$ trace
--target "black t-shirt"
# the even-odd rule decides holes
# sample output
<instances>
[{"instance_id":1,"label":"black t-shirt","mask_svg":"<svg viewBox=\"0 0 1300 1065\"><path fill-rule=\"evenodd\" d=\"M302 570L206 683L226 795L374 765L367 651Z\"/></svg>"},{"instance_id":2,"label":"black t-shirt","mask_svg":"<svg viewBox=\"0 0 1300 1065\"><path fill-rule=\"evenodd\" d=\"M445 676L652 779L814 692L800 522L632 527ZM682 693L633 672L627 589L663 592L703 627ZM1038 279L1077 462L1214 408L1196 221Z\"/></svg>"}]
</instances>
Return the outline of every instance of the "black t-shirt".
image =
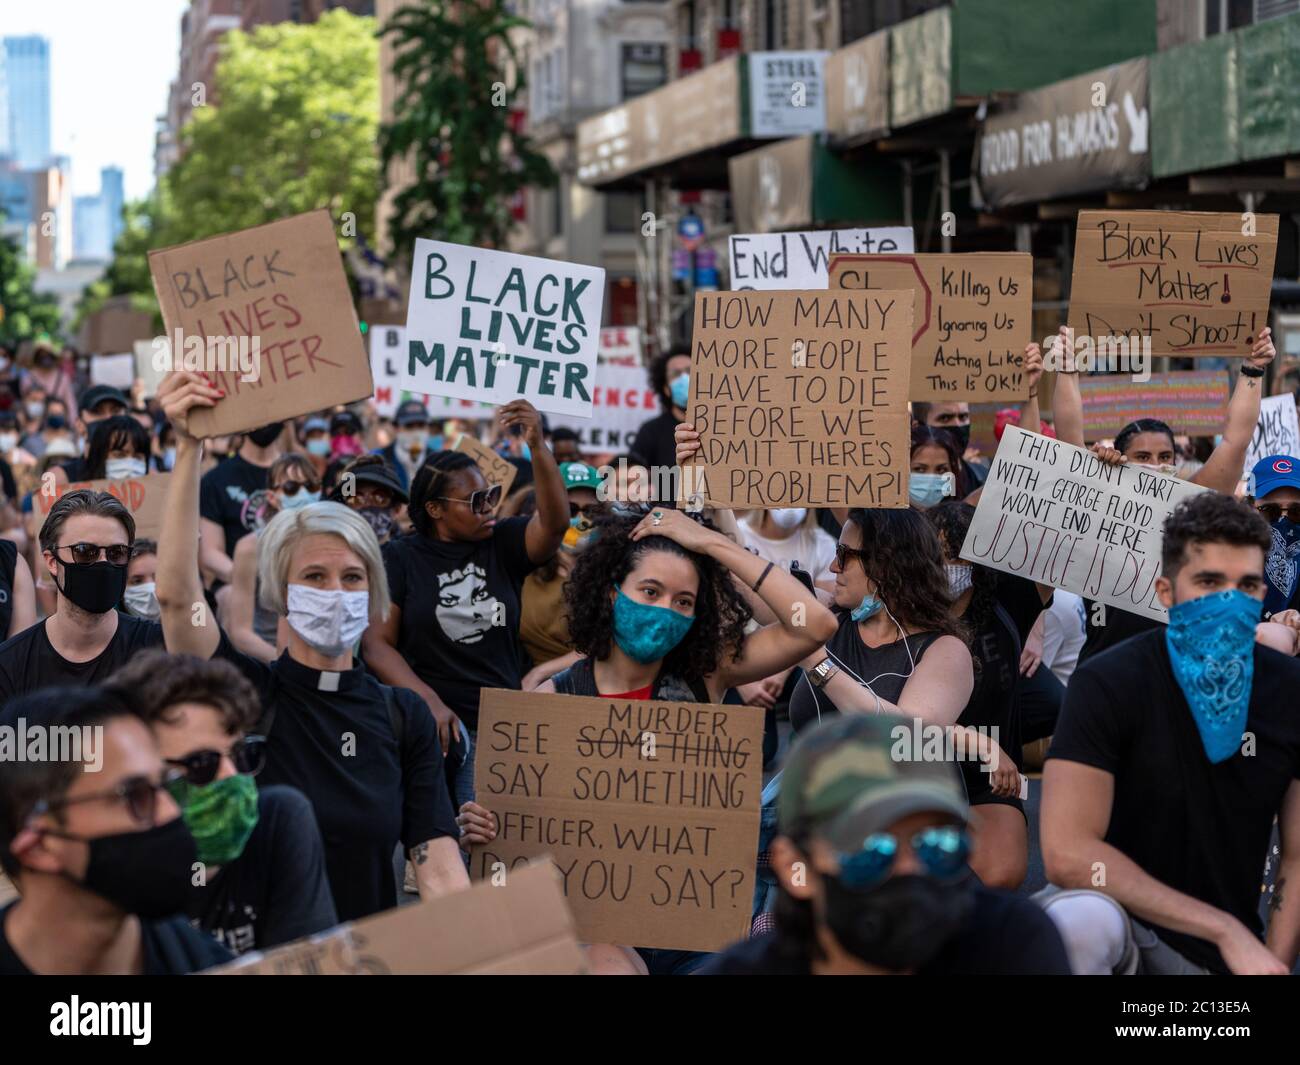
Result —
<instances>
[{"instance_id":1,"label":"black t-shirt","mask_svg":"<svg viewBox=\"0 0 1300 1065\"><path fill-rule=\"evenodd\" d=\"M1097 607L1092 600L1085 599L1085 642L1078 655L1077 665L1081 665L1091 657L1137 635L1159 628L1163 630L1164 626L1157 620L1106 604Z\"/></svg>"},{"instance_id":2,"label":"black t-shirt","mask_svg":"<svg viewBox=\"0 0 1300 1065\"><path fill-rule=\"evenodd\" d=\"M1026 898L978 886L972 888L976 902L970 920L930 963L917 970L917 975L1070 975L1068 957L1055 925L1042 909ZM697 975L811 975L810 958L791 957L779 949L776 932L741 941L710 959L697 971Z\"/></svg>"},{"instance_id":3,"label":"black t-shirt","mask_svg":"<svg viewBox=\"0 0 1300 1065\"><path fill-rule=\"evenodd\" d=\"M351 921L395 906L397 898L393 859L399 841L406 848L443 836L458 838L435 722L422 700L407 689L391 689L402 724L401 744L395 734L383 686L360 665L341 673L316 671L293 660L287 652L269 666L241 654L224 642L220 653L238 664L259 690L266 712L259 726L267 736L267 762L258 779L262 787L282 783L298 789L311 802L324 844L325 866L339 921Z\"/></svg>"},{"instance_id":4,"label":"black t-shirt","mask_svg":"<svg viewBox=\"0 0 1300 1065\"><path fill-rule=\"evenodd\" d=\"M163 645L162 626L158 623L118 612L116 632L100 656L83 663L71 663L56 652L46 633L46 620L41 621L0 644L0 707L11 698L44 688L60 685L86 686L101 683L139 651Z\"/></svg>"},{"instance_id":5,"label":"black t-shirt","mask_svg":"<svg viewBox=\"0 0 1300 1065\"><path fill-rule=\"evenodd\" d=\"M1254 651L1254 676L1245 730L1256 738L1253 755L1238 751L1226 761L1212 765L1205 753L1195 721L1171 668L1163 625L1079 666L1071 677L1049 755L1098 768L1114 776L1113 808L1105 839L1163 884L1229 913L1259 935L1264 930L1258 914L1260 886L1273 822L1288 786L1300 775L1300 718L1294 702L1300 687L1300 662L1257 644ZM1228 971L1216 947L1208 941L1152 925L1161 938L1187 958L1219 973Z\"/></svg>"},{"instance_id":6,"label":"black t-shirt","mask_svg":"<svg viewBox=\"0 0 1300 1065\"><path fill-rule=\"evenodd\" d=\"M181 916L155 921L142 921L143 975L180 975L196 972L229 962L234 956L212 937L195 929ZM8 940L5 925L14 901L0 912L0 976L36 975L17 955Z\"/></svg>"},{"instance_id":7,"label":"black t-shirt","mask_svg":"<svg viewBox=\"0 0 1300 1065\"><path fill-rule=\"evenodd\" d=\"M266 501L269 468L254 465L237 454L220 463L202 477L200 485L200 513L202 517L222 526L225 536L225 553L232 556L237 541L258 527L258 517Z\"/></svg>"},{"instance_id":8,"label":"black t-shirt","mask_svg":"<svg viewBox=\"0 0 1300 1065\"><path fill-rule=\"evenodd\" d=\"M12 541L0 538L0 639L7 638L12 619L15 576L17 557L17 547Z\"/></svg>"},{"instance_id":9,"label":"black t-shirt","mask_svg":"<svg viewBox=\"0 0 1300 1065\"><path fill-rule=\"evenodd\" d=\"M60 465L67 476L69 483L74 484L90 480L88 473L85 456L77 456Z\"/></svg>"},{"instance_id":10,"label":"black t-shirt","mask_svg":"<svg viewBox=\"0 0 1300 1065\"><path fill-rule=\"evenodd\" d=\"M6 460L0 457L0 486L3 490L5 499L16 504L18 500L18 491L11 467Z\"/></svg>"},{"instance_id":11,"label":"black t-shirt","mask_svg":"<svg viewBox=\"0 0 1300 1065\"><path fill-rule=\"evenodd\" d=\"M648 467L659 466L674 466L676 462L675 430L679 422L671 410L665 411L643 423L637 431L629 452L629 462Z\"/></svg>"},{"instance_id":12,"label":"black t-shirt","mask_svg":"<svg viewBox=\"0 0 1300 1065\"><path fill-rule=\"evenodd\" d=\"M271 948L333 927L338 921L325 870L324 847L310 802L294 788L274 785L258 789L259 819L239 858L219 869L206 885L192 887L188 913L193 924L216 938L235 955Z\"/></svg>"},{"instance_id":13,"label":"black t-shirt","mask_svg":"<svg viewBox=\"0 0 1300 1065\"><path fill-rule=\"evenodd\" d=\"M524 648L519 638L522 582L535 567L528 557L524 535L529 519L523 517L500 520L489 538L475 542L441 542L415 532L383 545L383 553L392 601L402 611L397 649L419 678L430 686L470 729L476 729L480 688L518 689L527 666Z\"/></svg>"}]
</instances>

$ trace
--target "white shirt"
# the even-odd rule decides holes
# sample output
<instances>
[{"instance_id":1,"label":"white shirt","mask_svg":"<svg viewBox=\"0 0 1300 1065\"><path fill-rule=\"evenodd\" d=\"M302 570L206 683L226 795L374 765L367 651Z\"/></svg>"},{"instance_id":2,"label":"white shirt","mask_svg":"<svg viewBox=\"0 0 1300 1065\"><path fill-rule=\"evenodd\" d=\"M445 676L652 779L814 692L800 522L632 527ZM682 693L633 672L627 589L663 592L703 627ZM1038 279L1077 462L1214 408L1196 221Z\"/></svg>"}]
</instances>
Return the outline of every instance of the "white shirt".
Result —
<instances>
[{"instance_id":1,"label":"white shirt","mask_svg":"<svg viewBox=\"0 0 1300 1065\"><path fill-rule=\"evenodd\" d=\"M1042 660L1063 684L1068 684L1085 641L1085 620L1083 599L1076 594L1057 588L1054 592L1052 607L1043 614L1043 649Z\"/></svg>"},{"instance_id":2,"label":"white shirt","mask_svg":"<svg viewBox=\"0 0 1300 1065\"><path fill-rule=\"evenodd\" d=\"M756 526L746 519L737 522L742 547L753 549L761 557L788 570L792 561L798 561L800 569L812 574L814 582L833 583L835 578L830 568L835 556L836 543L827 532L812 522L805 522L794 534L783 540L770 539L759 534Z\"/></svg>"}]
</instances>

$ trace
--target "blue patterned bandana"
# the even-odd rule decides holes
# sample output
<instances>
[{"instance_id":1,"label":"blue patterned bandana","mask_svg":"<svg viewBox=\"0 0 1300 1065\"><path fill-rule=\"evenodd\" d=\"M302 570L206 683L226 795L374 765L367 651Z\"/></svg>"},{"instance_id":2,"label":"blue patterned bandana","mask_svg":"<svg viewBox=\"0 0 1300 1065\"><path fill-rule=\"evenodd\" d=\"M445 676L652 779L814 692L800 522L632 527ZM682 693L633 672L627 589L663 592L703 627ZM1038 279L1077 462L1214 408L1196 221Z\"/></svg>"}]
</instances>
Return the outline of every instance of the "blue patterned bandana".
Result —
<instances>
[{"instance_id":1,"label":"blue patterned bandana","mask_svg":"<svg viewBox=\"0 0 1300 1065\"><path fill-rule=\"evenodd\" d=\"M1297 561L1300 557L1300 527L1285 516L1271 524L1272 543L1265 565L1265 574L1268 587L1264 609L1270 614L1286 609L1295 587L1297 568Z\"/></svg>"},{"instance_id":2,"label":"blue patterned bandana","mask_svg":"<svg viewBox=\"0 0 1300 1065\"><path fill-rule=\"evenodd\" d=\"M1261 602L1236 589L1207 595L1172 606L1169 611L1166 642L1174 675L1186 699L1198 729L1208 759L1215 764L1225 761L1239 750L1246 724L1253 676L1255 628L1261 617Z\"/></svg>"}]
</instances>

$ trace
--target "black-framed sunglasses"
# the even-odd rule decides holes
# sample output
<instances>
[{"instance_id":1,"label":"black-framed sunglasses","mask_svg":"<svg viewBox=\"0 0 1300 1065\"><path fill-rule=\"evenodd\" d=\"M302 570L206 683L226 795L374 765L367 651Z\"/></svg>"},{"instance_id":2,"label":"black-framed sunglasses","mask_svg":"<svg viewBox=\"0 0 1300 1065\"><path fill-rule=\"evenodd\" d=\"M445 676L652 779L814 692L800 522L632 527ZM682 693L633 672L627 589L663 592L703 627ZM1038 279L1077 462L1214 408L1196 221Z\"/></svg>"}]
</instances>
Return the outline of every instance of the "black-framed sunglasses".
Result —
<instances>
[{"instance_id":1,"label":"black-framed sunglasses","mask_svg":"<svg viewBox=\"0 0 1300 1065\"><path fill-rule=\"evenodd\" d=\"M1277 521L1284 515L1293 522L1300 524L1300 502L1293 502L1284 506L1276 503L1261 503L1256 505L1256 509L1265 520L1271 524Z\"/></svg>"},{"instance_id":2,"label":"black-framed sunglasses","mask_svg":"<svg viewBox=\"0 0 1300 1065\"><path fill-rule=\"evenodd\" d=\"M582 517L589 523L594 521L596 517L604 513L606 508L602 503L580 505L573 502L569 502L569 511L571 519Z\"/></svg>"},{"instance_id":3,"label":"black-framed sunglasses","mask_svg":"<svg viewBox=\"0 0 1300 1065\"><path fill-rule=\"evenodd\" d=\"M473 492L468 499L463 499L448 497L434 497L439 501L460 503L468 505L475 514L483 514L495 509L502 497L502 488L501 484L495 484L486 489Z\"/></svg>"},{"instance_id":4,"label":"black-framed sunglasses","mask_svg":"<svg viewBox=\"0 0 1300 1065\"><path fill-rule=\"evenodd\" d=\"M129 814L136 823L147 827L153 825L155 821L157 792L183 778L183 773L176 769L167 769L157 778L140 775L127 778L111 789L75 797L41 801L33 808L32 817L70 806L92 801L121 801L125 803Z\"/></svg>"},{"instance_id":5,"label":"black-framed sunglasses","mask_svg":"<svg viewBox=\"0 0 1300 1065\"><path fill-rule=\"evenodd\" d=\"M861 550L849 547L842 543L837 543L835 549L835 561L840 570L843 571L849 559L852 558L865 559L865 553Z\"/></svg>"},{"instance_id":6,"label":"black-framed sunglasses","mask_svg":"<svg viewBox=\"0 0 1300 1065\"><path fill-rule=\"evenodd\" d=\"M214 782L224 753L213 749L202 749L178 759L165 759L167 764L180 768L187 783L197 787L202 787ZM264 768L266 757L266 737L249 734L230 747L229 756L238 773L255 777Z\"/></svg>"},{"instance_id":7,"label":"black-framed sunglasses","mask_svg":"<svg viewBox=\"0 0 1300 1065\"><path fill-rule=\"evenodd\" d=\"M66 564L91 565L103 559L116 566L125 566L130 560L130 545L124 544L101 545L85 542L56 547L53 552L55 557ZM71 552L71 558L65 558L58 553L65 550Z\"/></svg>"},{"instance_id":8,"label":"black-framed sunglasses","mask_svg":"<svg viewBox=\"0 0 1300 1065\"><path fill-rule=\"evenodd\" d=\"M313 486L303 482L292 480L287 480L280 485L278 489L282 495L292 498L298 494L300 490L316 491L319 486Z\"/></svg>"}]
</instances>

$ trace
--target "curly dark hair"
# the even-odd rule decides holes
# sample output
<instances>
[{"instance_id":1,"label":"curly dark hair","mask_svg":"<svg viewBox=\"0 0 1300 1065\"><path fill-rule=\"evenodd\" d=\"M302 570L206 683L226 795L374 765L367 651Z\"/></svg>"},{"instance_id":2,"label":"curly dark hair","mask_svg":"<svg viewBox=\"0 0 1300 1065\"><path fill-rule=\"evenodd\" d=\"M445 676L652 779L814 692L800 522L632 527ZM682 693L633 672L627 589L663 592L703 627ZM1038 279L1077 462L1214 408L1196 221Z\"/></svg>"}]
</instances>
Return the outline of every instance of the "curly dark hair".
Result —
<instances>
[{"instance_id":1,"label":"curly dark hair","mask_svg":"<svg viewBox=\"0 0 1300 1065\"><path fill-rule=\"evenodd\" d=\"M1173 581L1187 560L1186 551L1190 544L1222 543L1234 546L1257 546L1267 555L1272 545L1272 533L1268 524L1255 508L1244 502L1217 492L1207 491L1192 496L1176 506L1164 523L1162 551L1162 575Z\"/></svg>"},{"instance_id":2,"label":"curly dark hair","mask_svg":"<svg viewBox=\"0 0 1300 1065\"><path fill-rule=\"evenodd\" d=\"M688 551L672 540L658 535L633 542L629 536L643 516L640 512L614 512L599 516L595 522L596 535L578 556L564 591L572 647L595 661L608 658L613 646L613 603L608 592L621 584L643 556L659 550L691 560L699 576L699 591L696 600L695 622L687 638L670 651L662 662L663 671L689 682L698 681L716 671L724 658L740 653L746 625L752 616L749 606L734 586L729 571L709 557ZM715 527L705 519L695 518L711 530Z\"/></svg>"},{"instance_id":3,"label":"curly dark hair","mask_svg":"<svg viewBox=\"0 0 1300 1065\"><path fill-rule=\"evenodd\" d=\"M111 450L129 447L146 462L146 472L151 464L151 440L149 432L132 415L119 415L99 420L91 426L85 466L87 480L103 479L106 475L106 465L108 454Z\"/></svg>"},{"instance_id":4,"label":"curly dark hair","mask_svg":"<svg viewBox=\"0 0 1300 1065\"><path fill-rule=\"evenodd\" d=\"M1174 432L1168 424L1161 420L1153 418L1140 418L1123 427L1114 439L1114 449L1123 454L1135 436L1144 433L1160 433L1168 436L1172 447L1176 447Z\"/></svg>"},{"instance_id":5,"label":"curly dark hair","mask_svg":"<svg viewBox=\"0 0 1300 1065\"><path fill-rule=\"evenodd\" d=\"M933 631L965 638L964 628L950 614L951 600L943 564L943 555L935 528L920 511L912 509L873 509L853 508L846 518L861 532L862 544L858 558L892 615L901 625L923 631Z\"/></svg>"},{"instance_id":6,"label":"curly dark hair","mask_svg":"<svg viewBox=\"0 0 1300 1065\"><path fill-rule=\"evenodd\" d=\"M231 736L254 728L262 714L261 700L256 690L238 669L222 659L203 659L189 655L174 655L157 648L139 653L104 682L104 691L121 699L147 724L158 722L175 723L174 708L185 703L197 703L218 711L224 730Z\"/></svg>"},{"instance_id":7,"label":"curly dark hair","mask_svg":"<svg viewBox=\"0 0 1300 1065\"><path fill-rule=\"evenodd\" d=\"M690 348L674 347L654 359L649 368L650 385L658 398L662 409L668 412L672 407L672 400L664 393L669 384L667 377L668 363L674 358L685 356L690 357Z\"/></svg>"},{"instance_id":8,"label":"curly dark hair","mask_svg":"<svg viewBox=\"0 0 1300 1065\"><path fill-rule=\"evenodd\" d=\"M432 520L427 512L427 504L438 497L446 495L449 481L457 472L476 467L476 462L466 453L453 451L441 451L427 458L418 471L411 485L408 513L415 530L423 536L433 536Z\"/></svg>"},{"instance_id":9,"label":"curly dark hair","mask_svg":"<svg viewBox=\"0 0 1300 1065\"><path fill-rule=\"evenodd\" d=\"M925 514L938 533L946 558L957 559L975 512L975 507L960 500L947 500L929 509ZM1001 574L982 565L972 564L972 598L963 619L971 633L981 632L994 615L997 601L995 597Z\"/></svg>"},{"instance_id":10,"label":"curly dark hair","mask_svg":"<svg viewBox=\"0 0 1300 1065\"><path fill-rule=\"evenodd\" d=\"M955 496L960 499L969 494L962 457L962 449L954 434L947 429L932 427L923 424L919 424L912 427L909 457L922 447L929 445L934 445L944 450L955 479Z\"/></svg>"}]
</instances>

